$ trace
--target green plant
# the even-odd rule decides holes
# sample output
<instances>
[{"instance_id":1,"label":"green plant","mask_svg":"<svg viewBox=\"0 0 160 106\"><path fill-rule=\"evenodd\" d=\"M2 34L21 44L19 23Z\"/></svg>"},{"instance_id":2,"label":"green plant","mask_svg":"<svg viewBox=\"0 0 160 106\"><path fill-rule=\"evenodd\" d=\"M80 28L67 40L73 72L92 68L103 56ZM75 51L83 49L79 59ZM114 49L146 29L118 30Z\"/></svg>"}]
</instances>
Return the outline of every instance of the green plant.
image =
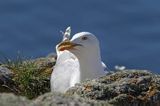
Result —
<instances>
[{"instance_id":1,"label":"green plant","mask_svg":"<svg viewBox=\"0 0 160 106\"><path fill-rule=\"evenodd\" d=\"M49 92L50 88L49 77L47 74L42 73L42 72L43 71L38 69L36 64L32 60L28 60L24 61L24 59L22 57L18 56L17 59L13 60L11 60L7 58L5 58L5 61L1 63L9 69L12 70L13 74L13 78L12 79L15 83L18 88L17 88L19 92L18 91L18 95L22 95L28 97L30 99L37 97L37 96L46 92Z\"/></svg>"}]
</instances>

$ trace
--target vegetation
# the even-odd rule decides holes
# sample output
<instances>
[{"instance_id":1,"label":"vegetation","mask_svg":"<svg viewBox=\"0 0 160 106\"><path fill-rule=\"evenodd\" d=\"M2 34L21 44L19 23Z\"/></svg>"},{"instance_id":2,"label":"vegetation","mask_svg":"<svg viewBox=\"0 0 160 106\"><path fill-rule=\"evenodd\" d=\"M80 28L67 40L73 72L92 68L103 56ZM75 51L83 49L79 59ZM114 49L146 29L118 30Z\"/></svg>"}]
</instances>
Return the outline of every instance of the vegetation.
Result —
<instances>
[{"instance_id":1,"label":"vegetation","mask_svg":"<svg viewBox=\"0 0 160 106\"><path fill-rule=\"evenodd\" d=\"M50 81L49 83L50 76L52 69L53 65L47 66L46 67L44 66L41 70L37 64L36 65L37 61L31 60L24 61L21 57L17 57L17 59L13 61L7 58L5 58L5 62L1 62L3 66L7 67L9 69L13 72L13 76L12 79L16 88L17 89L13 92L16 92L16 94L28 97L30 99L34 98L42 94L50 91Z\"/></svg>"}]
</instances>

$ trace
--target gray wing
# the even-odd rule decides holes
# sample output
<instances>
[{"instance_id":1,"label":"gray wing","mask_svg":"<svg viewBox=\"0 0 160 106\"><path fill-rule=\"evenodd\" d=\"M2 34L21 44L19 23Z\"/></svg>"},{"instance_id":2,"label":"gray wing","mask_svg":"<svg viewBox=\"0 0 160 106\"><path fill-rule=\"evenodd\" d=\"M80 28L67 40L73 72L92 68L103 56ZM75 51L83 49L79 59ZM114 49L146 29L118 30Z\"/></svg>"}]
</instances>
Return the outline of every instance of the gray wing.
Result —
<instances>
[{"instance_id":1,"label":"gray wing","mask_svg":"<svg viewBox=\"0 0 160 106\"><path fill-rule=\"evenodd\" d=\"M74 74L79 71L79 64L77 60L73 58L75 58L75 56L74 55L67 51L63 51L65 52L60 53L57 59L57 61L52 73L51 78L51 91L54 91L64 93L67 89L71 87L71 82L73 75Z\"/></svg>"}]
</instances>

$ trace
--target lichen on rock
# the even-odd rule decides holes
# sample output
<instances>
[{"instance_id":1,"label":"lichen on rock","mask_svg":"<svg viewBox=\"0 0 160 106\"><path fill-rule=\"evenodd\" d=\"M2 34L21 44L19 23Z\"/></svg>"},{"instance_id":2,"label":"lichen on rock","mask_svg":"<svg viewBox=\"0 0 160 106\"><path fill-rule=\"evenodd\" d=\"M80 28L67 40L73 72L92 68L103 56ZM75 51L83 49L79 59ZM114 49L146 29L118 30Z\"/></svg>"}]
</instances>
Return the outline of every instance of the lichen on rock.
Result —
<instances>
[{"instance_id":1,"label":"lichen on rock","mask_svg":"<svg viewBox=\"0 0 160 106\"><path fill-rule=\"evenodd\" d=\"M64 94L56 93L47 93L39 97L35 100L32 102L37 105L48 106L110 106L110 104L106 102L102 101L100 102L93 100L87 100L78 96L69 96Z\"/></svg>"},{"instance_id":2,"label":"lichen on rock","mask_svg":"<svg viewBox=\"0 0 160 106\"><path fill-rule=\"evenodd\" d=\"M158 103L160 103L160 83L159 85L160 80L160 76L158 75L152 74L151 72L144 70L125 70L121 71L118 71L116 72L97 79L87 81L82 83L83 84L78 84L67 91L66 95L78 95L81 97L86 98L92 100L107 101L111 104L116 105L129 105L136 104L140 105L149 104L155 105Z\"/></svg>"},{"instance_id":3,"label":"lichen on rock","mask_svg":"<svg viewBox=\"0 0 160 106\"><path fill-rule=\"evenodd\" d=\"M10 93L6 94L8 93L4 93L0 94L0 106L33 106L35 105L31 104L31 101L26 99L25 97L17 96L13 94Z\"/></svg>"}]
</instances>

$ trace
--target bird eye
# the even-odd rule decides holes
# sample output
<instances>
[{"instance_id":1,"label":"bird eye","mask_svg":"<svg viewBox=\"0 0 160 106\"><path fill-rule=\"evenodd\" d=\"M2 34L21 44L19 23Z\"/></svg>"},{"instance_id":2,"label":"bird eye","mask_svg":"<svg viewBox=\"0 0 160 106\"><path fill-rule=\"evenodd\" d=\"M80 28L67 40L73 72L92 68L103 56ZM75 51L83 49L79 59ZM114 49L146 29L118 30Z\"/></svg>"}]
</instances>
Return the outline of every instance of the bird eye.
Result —
<instances>
[{"instance_id":1,"label":"bird eye","mask_svg":"<svg viewBox=\"0 0 160 106\"><path fill-rule=\"evenodd\" d=\"M87 40L88 38L85 36L80 39L84 40Z\"/></svg>"}]
</instances>

